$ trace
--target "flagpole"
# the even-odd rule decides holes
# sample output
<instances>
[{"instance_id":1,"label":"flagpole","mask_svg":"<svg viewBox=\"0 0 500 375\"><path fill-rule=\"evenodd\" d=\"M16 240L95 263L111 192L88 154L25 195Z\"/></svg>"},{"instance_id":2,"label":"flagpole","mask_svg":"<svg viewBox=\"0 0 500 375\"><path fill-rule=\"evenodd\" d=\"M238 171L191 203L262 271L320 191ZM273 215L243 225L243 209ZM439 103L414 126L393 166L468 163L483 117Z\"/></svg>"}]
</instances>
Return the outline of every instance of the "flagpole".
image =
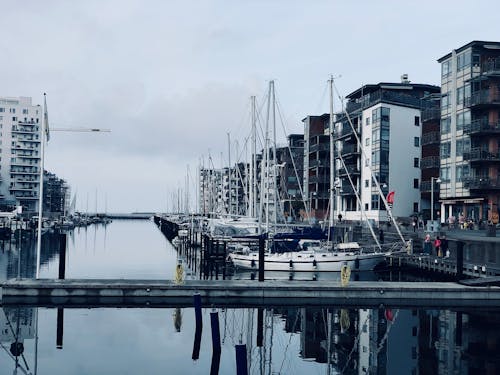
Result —
<instances>
[{"instance_id":1,"label":"flagpole","mask_svg":"<svg viewBox=\"0 0 500 375\"><path fill-rule=\"evenodd\" d=\"M39 185L38 215L37 239L36 256L36 279L40 278L39 277L40 269L41 247L41 237L43 207L43 183L44 161L45 140L47 121L48 120L46 98L46 93L44 93L44 113L42 122L41 137L41 151Z\"/></svg>"}]
</instances>

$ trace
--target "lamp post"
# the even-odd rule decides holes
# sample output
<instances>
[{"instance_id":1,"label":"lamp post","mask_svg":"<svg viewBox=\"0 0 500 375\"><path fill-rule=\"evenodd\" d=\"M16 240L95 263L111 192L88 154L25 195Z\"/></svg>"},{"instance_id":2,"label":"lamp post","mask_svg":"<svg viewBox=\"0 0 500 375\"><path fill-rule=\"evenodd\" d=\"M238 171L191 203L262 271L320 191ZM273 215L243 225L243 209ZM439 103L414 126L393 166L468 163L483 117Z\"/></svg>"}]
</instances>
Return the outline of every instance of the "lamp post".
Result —
<instances>
[{"instance_id":1,"label":"lamp post","mask_svg":"<svg viewBox=\"0 0 500 375\"><path fill-rule=\"evenodd\" d=\"M430 213L431 222L433 225L434 217L434 181L439 184L440 182L441 184L441 179L438 177L431 177L431 215Z\"/></svg>"},{"instance_id":2,"label":"lamp post","mask_svg":"<svg viewBox=\"0 0 500 375\"><path fill-rule=\"evenodd\" d=\"M309 215L309 222L312 223L312 208L313 196L314 198L317 194L317 192L311 192L310 196L310 200Z\"/></svg>"}]
</instances>

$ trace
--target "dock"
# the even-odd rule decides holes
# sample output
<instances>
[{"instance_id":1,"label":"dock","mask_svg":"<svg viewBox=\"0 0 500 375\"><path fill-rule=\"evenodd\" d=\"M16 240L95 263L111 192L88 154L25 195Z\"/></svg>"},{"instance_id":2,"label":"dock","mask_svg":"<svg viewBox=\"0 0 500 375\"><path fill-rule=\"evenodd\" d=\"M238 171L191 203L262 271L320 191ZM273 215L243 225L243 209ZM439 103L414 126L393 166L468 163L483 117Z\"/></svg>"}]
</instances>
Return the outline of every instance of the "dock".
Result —
<instances>
[{"instance_id":1,"label":"dock","mask_svg":"<svg viewBox=\"0 0 500 375\"><path fill-rule=\"evenodd\" d=\"M463 308L469 307L500 308L500 286L467 286L452 282L370 282L354 281L345 286L341 286L340 282L315 281L284 281L272 280L261 282L253 280L240 280L210 281L188 280L181 284L176 284L172 281L156 280L98 280L12 279L1 284L1 306L28 305L35 306L82 307L192 307L194 293L199 293L204 306L231 307L270 306L353 306L370 308L384 306L396 307Z\"/></svg>"}]
</instances>

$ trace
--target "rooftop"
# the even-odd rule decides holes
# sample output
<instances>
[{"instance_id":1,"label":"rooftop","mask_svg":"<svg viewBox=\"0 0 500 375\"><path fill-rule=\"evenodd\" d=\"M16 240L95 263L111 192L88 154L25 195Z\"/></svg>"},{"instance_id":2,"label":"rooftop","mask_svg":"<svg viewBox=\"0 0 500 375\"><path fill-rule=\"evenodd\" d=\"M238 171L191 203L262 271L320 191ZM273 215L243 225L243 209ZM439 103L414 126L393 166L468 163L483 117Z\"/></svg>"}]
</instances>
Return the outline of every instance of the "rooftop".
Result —
<instances>
[{"instance_id":1,"label":"rooftop","mask_svg":"<svg viewBox=\"0 0 500 375\"><path fill-rule=\"evenodd\" d=\"M455 50L456 53L459 53L471 47L479 47L485 50L500 50L500 42L486 41L479 41L475 40L477 41L472 41ZM440 63L445 60L451 57L452 53L451 52L436 60Z\"/></svg>"}]
</instances>

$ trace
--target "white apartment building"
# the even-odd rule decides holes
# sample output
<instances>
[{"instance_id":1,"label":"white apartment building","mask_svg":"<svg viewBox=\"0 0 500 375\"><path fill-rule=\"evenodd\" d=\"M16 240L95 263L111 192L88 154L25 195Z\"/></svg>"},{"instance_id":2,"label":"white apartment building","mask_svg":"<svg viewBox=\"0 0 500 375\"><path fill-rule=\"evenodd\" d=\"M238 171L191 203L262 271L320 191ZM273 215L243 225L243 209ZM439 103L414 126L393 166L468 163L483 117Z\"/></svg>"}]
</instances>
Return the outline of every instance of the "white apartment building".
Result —
<instances>
[{"instance_id":1,"label":"white apartment building","mask_svg":"<svg viewBox=\"0 0 500 375\"><path fill-rule=\"evenodd\" d=\"M420 168L421 146L421 111L423 97L439 91L439 87L425 84L411 84L406 78L400 83L382 83L371 85L365 85L347 96L347 110L354 126L354 131L344 113L336 115L335 132L336 177L340 182L340 188L335 192L338 197L337 208L345 220L363 220L367 218L378 222L388 220L387 212L373 178L375 176L385 197L390 192L395 192L392 213L395 217L408 217L421 211L420 198L421 172ZM360 199L359 203L356 192Z\"/></svg>"},{"instance_id":2,"label":"white apartment building","mask_svg":"<svg viewBox=\"0 0 500 375\"><path fill-rule=\"evenodd\" d=\"M36 211L38 202L39 189L41 134L43 110L41 106L32 104L32 99L28 97L0 97L0 204L5 207L11 205L22 205L24 211Z\"/></svg>"}]
</instances>

